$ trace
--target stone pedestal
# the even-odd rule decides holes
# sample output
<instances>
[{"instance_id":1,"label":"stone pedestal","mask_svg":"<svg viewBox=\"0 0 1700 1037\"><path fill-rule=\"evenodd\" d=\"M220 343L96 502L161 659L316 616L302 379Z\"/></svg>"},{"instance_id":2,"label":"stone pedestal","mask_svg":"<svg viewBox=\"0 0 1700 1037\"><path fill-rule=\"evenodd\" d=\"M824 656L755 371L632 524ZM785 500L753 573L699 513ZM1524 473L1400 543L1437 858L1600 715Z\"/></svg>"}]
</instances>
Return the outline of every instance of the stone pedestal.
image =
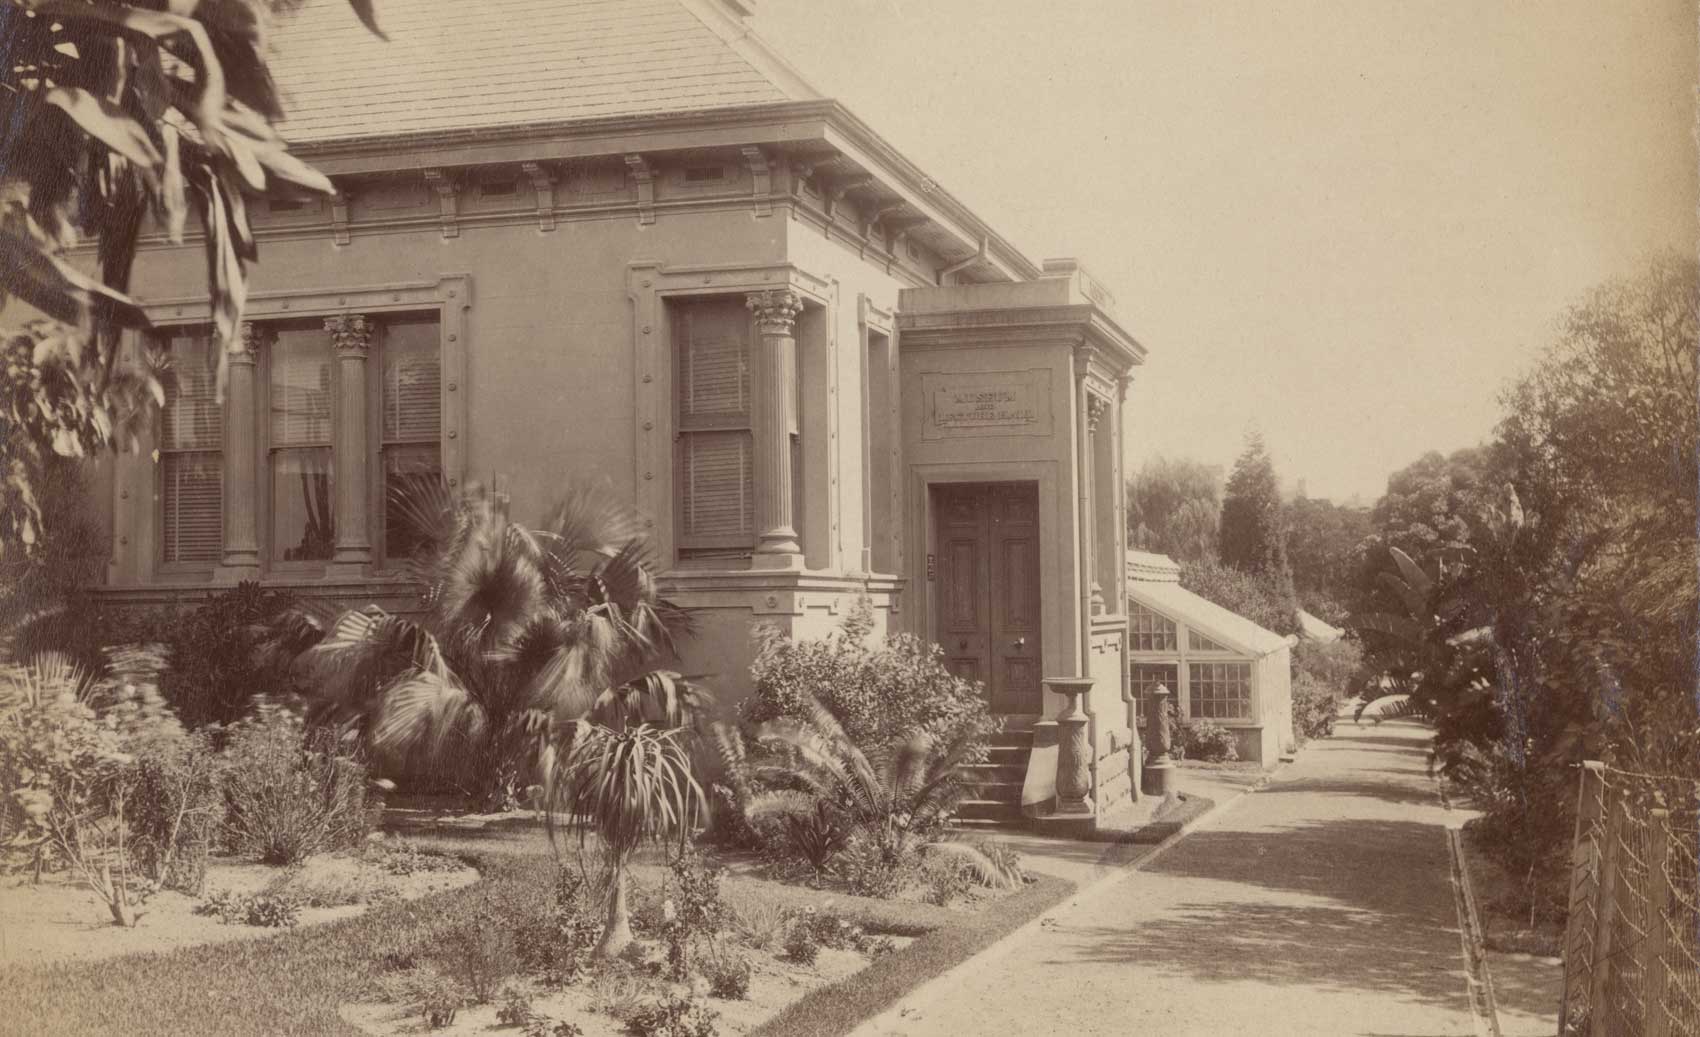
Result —
<instances>
[{"instance_id":1,"label":"stone pedestal","mask_svg":"<svg viewBox=\"0 0 1700 1037\"><path fill-rule=\"evenodd\" d=\"M1143 769L1141 786L1146 795L1167 798L1176 793L1176 766L1171 754L1173 742L1173 722L1170 710L1171 694L1165 686L1159 685L1152 694L1148 707L1147 729L1151 737L1149 757Z\"/></svg>"},{"instance_id":2,"label":"stone pedestal","mask_svg":"<svg viewBox=\"0 0 1700 1037\"><path fill-rule=\"evenodd\" d=\"M1091 778L1092 749L1089 738L1089 719L1081 707L1081 700L1092 688L1094 681L1090 678L1043 678L1043 684L1048 690L1065 696L1065 706L1055 719L1058 726L1057 795L1056 814L1062 816L1080 816L1093 814Z\"/></svg>"}]
</instances>

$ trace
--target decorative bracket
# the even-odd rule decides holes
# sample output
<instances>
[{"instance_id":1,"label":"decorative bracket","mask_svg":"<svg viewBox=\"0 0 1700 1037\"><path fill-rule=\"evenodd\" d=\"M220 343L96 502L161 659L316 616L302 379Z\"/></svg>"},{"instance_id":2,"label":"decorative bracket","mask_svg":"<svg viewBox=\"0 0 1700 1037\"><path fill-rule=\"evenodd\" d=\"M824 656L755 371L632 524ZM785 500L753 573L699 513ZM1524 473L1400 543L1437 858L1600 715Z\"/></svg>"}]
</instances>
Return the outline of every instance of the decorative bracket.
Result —
<instances>
[{"instance_id":1,"label":"decorative bracket","mask_svg":"<svg viewBox=\"0 0 1700 1037\"><path fill-rule=\"evenodd\" d=\"M550 169L537 162L523 162L520 167L533 186L536 196L538 223L540 231L547 232L555 229L554 197L555 179Z\"/></svg>"},{"instance_id":2,"label":"decorative bracket","mask_svg":"<svg viewBox=\"0 0 1700 1037\"><path fill-rule=\"evenodd\" d=\"M349 213L350 199L350 191L344 186L338 186L336 192L331 199L331 217L333 236L333 242L337 245L347 245L351 242Z\"/></svg>"},{"instance_id":3,"label":"decorative bracket","mask_svg":"<svg viewBox=\"0 0 1700 1037\"><path fill-rule=\"evenodd\" d=\"M423 172L426 183L437 193L440 209L441 232L444 239L458 237L458 198L459 186L453 176L440 169L427 167Z\"/></svg>"},{"instance_id":4,"label":"decorative bracket","mask_svg":"<svg viewBox=\"0 0 1700 1037\"><path fill-rule=\"evenodd\" d=\"M653 224L655 220L654 170L642 154L625 154L624 159L636 188L636 202L639 213L639 223L643 225Z\"/></svg>"},{"instance_id":5,"label":"decorative bracket","mask_svg":"<svg viewBox=\"0 0 1700 1037\"><path fill-rule=\"evenodd\" d=\"M1110 412L1111 404L1108 399L1094 392L1087 391L1087 423L1089 433L1096 433L1104 416Z\"/></svg>"},{"instance_id":6,"label":"decorative bracket","mask_svg":"<svg viewBox=\"0 0 1700 1037\"><path fill-rule=\"evenodd\" d=\"M772 214L771 193L771 168L765 153L758 146L746 146L741 148L741 153L752 177L752 198L754 213L757 217L766 217Z\"/></svg>"},{"instance_id":7,"label":"decorative bracket","mask_svg":"<svg viewBox=\"0 0 1700 1037\"><path fill-rule=\"evenodd\" d=\"M849 192L869 186L874 183L874 177L867 175L853 175L832 182L826 194L825 203L826 214L829 220L833 219L842 200Z\"/></svg>"},{"instance_id":8,"label":"decorative bracket","mask_svg":"<svg viewBox=\"0 0 1700 1037\"><path fill-rule=\"evenodd\" d=\"M790 194L793 199L801 199L805 192L806 185L813 174L814 170L812 165L804 162L792 162L789 169L789 184Z\"/></svg>"}]
</instances>

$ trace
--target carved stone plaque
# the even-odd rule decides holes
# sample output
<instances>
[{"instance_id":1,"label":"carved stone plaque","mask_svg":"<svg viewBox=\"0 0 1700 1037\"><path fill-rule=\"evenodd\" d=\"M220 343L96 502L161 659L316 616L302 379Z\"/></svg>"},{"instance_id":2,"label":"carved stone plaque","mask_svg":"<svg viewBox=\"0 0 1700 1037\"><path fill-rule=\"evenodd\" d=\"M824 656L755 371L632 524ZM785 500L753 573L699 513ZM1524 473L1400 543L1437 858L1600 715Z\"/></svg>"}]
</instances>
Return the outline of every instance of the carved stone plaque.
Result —
<instances>
[{"instance_id":1,"label":"carved stone plaque","mask_svg":"<svg viewBox=\"0 0 1700 1037\"><path fill-rule=\"evenodd\" d=\"M923 376L923 390L927 408L924 438L942 438L977 435L1049 435L1051 430L1049 372L1046 368L1020 371L963 373L957 374L931 372Z\"/></svg>"}]
</instances>

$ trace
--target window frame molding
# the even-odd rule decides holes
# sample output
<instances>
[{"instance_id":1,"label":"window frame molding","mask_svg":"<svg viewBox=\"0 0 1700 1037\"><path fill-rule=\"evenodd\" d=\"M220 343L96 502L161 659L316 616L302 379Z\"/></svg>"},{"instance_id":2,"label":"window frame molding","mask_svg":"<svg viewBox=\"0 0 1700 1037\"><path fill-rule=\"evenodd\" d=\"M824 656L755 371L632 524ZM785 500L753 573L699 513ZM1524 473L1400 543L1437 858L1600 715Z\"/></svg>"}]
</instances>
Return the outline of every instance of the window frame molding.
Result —
<instances>
[{"instance_id":1,"label":"window frame molding","mask_svg":"<svg viewBox=\"0 0 1700 1037\"><path fill-rule=\"evenodd\" d=\"M312 288L251 292L241 319L246 322L317 320L352 312L382 318L388 314L437 313L439 331L441 429L438 440L441 469L452 491L461 491L466 473L468 396L467 380L468 334L474 296L471 274L450 273L428 280L376 284L349 288ZM257 362L254 422L259 423L254 464L257 535L261 553L261 579L292 583L341 579L328 572L329 562L278 563L270 559L270 442L267 406L270 356ZM145 536L149 542L143 557L149 566L141 581L167 583L210 578L218 566L167 564L162 562L161 465L147 461L154 501L145 527L119 532L124 538ZM181 329L212 326L211 308L205 296L138 300L157 334L173 335ZM380 415L372 397L375 380L369 373L366 418L368 454L379 464L371 469L367 492L369 528L376 537L382 532L382 508ZM384 558L380 547L375 544L372 577L394 576L398 567ZM224 485L226 509L232 487ZM226 427L232 416L223 412Z\"/></svg>"},{"instance_id":2,"label":"window frame molding","mask_svg":"<svg viewBox=\"0 0 1700 1037\"><path fill-rule=\"evenodd\" d=\"M152 445L156 458L151 467L152 502L148 535L150 564L157 576L177 581L210 578L221 563L221 559L210 561L168 561L165 557L165 480L166 474L165 457L170 454L211 453L218 461L220 472L220 519L219 542L221 556L223 549L223 526L230 490L223 479L224 457L229 448L227 403L220 403L218 441L216 448L187 449L177 448L167 450L163 445L164 408L160 408L160 426L152 430ZM206 348L211 348L210 321L170 325L158 325L141 333L144 350L148 339L156 346L189 330L204 326L210 331Z\"/></svg>"},{"instance_id":3,"label":"window frame molding","mask_svg":"<svg viewBox=\"0 0 1700 1037\"><path fill-rule=\"evenodd\" d=\"M633 494L666 572L703 570L744 571L751 567L747 560L682 561L679 552L676 450L676 355L669 301L741 296L756 292L791 289L809 309L818 307L826 313L827 339L818 345L798 336L799 411L803 422L804 479L816 452L810 445L811 408L822 417L829 412L829 399L810 400L803 376L804 350L823 348L821 361L835 374L835 337L829 332L835 320L836 284L830 279L816 276L790 263L742 263L672 267L656 260L635 260L627 264L627 294L632 310L631 339L633 360ZM795 515L806 553L812 557L816 550L806 539L815 527L802 515ZM752 377L757 377L753 355L756 343L752 337ZM822 527L836 527L836 513ZM828 438L823 425L819 439ZM836 497L826 506L837 507Z\"/></svg>"}]
</instances>

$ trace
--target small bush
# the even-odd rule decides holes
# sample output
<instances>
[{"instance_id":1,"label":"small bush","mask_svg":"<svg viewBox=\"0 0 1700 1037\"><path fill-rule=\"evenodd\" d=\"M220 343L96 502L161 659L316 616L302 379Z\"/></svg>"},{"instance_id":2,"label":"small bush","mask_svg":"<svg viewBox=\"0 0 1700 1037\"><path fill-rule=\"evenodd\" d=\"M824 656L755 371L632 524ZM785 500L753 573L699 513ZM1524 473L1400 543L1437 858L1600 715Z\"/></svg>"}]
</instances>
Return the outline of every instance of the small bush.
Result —
<instances>
[{"instance_id":1,"label":"small bush","mask_svg":"<svg viewBox=\"0 0 1700 1037\"><path fill-rule=\"evenodd\" d=\"M962 857L951 854L934 854L923 858L920 867L920 877L926 888L925 901L938 907L945 907L967 895L968 891L976 885L977 881L971 867Z\"/></svg>"},{"instance_id":2,"label":"small bush","mask_svg":"<svg viewBox=\"0 0 1700 1037\"><path fill-rule=\"evenodd\" d=\"M715 1037L718 1031L715 1022L718 1014L693 999L670 994L663 999L640 1006L626 1020L626 1031L634 1037Z\"/></svg>"},{"instance_id":3,"label":"small bush","mask_svg":"<svg viewBox=\"0 0 1700 1037\"><path fill-rule=\"evenodd\" d=\"M782 907L766 901L753 900L735 905L731 912L731 921L738 937L746 946L756 950L763 950L781 943L790 918Z\"/></svg>"},{"instance_id":4,"label":"small bush","mask_svg":"<svg viewBox=\"0 0 1700 1037\"><path fill-rule=\"evenodd\" d=\"M502 1003L497 1012L497 1020L500 1025L519 1027L527 1026L537 1016L530 1001L524 994L510 987L504 994Z\"/></svg>"},{"instance_id":5,"label":"small bush","mask_svg":"<svg viewBox=\"0 0 1700 1037\"><path fill-rule=\"evenodd\" d=\"M735 952L716 956L709 961L706 970L710 993L713 997L729 1000L747 1000L753 970L750 961L744 956Z\"/></svg>"},{"instance_id":6,"label":"small bush","mask_svg":"<svg viewBox=\"0 0 1700 1037\"><path fill-rule=\"evenodd\" d=\"M1314 739L1332 737L1340 701L1334 690L1302 672L1292 681L1292 717L1295 736L1300 743Z\"/></svg>"},{"instance_id":7,"label":"small bush","mask_svg":"<svg viewBox=\"0 0 1700 1037\"><path fill-rule=\"evenodd\" d=\"M226 890L210 890L195 909L195 913L217 917L224 925L241 924L259 927L290 928L298 924L300 904L288 894L268 892L253 894L241 894Z\"/></svg>"},{"instance_id":8,"label":"small bush","mask_svg":"<svg viewBox=\"0 0 1700 1037\"><path fill-rule=\"evenodd\" d=\"M201 893L208 858L224 818L224 765L204 732L180 737L155 740L137 752L130 776L131 786L126 818L135 847L136 858L144 874L163 887L194 895Z\"/></svg>"},{"instance_id":9,"label":"small bush","mask_svg":"<svg viewBox=\"0 0 1700 1037\"><path fill-rule=\"evenodd\" d=\"M1199 719L1182 724L1179 731L1179 742L1186 759L1199 760L1210 762L1228 762L1238 760L1237 740L1232 731L1208 720Z\"/></svg>"},{"instance_id":10,"label":"small bush","mask_svg":"<svg viewBox=\"0 0 1700 1037\"><path fill-rule=\"evenodd\" d=\"M541 978L548 984L559 986L575 982L588 965L602 928L585 893L585 884L579 876L563 866L558 868L551 909L542 917L526 917L514 930L514 949L521 966L528 972Z\"/></svg>"},{"instance_id":11,"label":"small bush","mask_svg":"<svg viewBox=\"0 0 1700 1037\"><path fill-rule=\"evenodd\" d=\"M437 873L462 870L466 866L460 859L447 855L422 850L412 843L403 840L392 843L387 842L369 851L374 864L387 873L402 876L424 873Z\"/></svg>"},{"instance_id":12,"label":"small bush","mask_svg":"<svg viewBox=\"0 0 1700 1037\"><path fill-rule=\"evenodd\" d=\"M629 1019L642 1004L647 993L648 985L636 971L625 964L616 962L603 967L593 974L591 981L591 1010L623 1021Z\"/></svg>"},{"instance_id":13,"label":"small bush","mask_svg":"<svg viewBox=\"0 0 1700 1037\"><path fill-rule=\"evenodd\" d=\"M816 938L813 926L805 924L793 924L785 938L783 958L801 966L813 966L818 956L820 944Z\"/></svg>"},{"instance_id":14,"label":"small bush","mask_svg":"<svg viewBox=\"0 0 1700 1037\"><path fill-rule=\"evenodd\" d=\"M269 626L298 603L296 598L286 592L265 589L255 582L243 582L235 588L213 596L174 625L166 636L167 670L161 690L186 725L229 724L238 720L249 708L257 691L276 691L287 695L298 690L279 652L274 660L263 651L271 636Z\"/></svg>"},{"instance_id":15,"label":"small bush","mask_svg":"<svg viewBox=\"0 0 1700 1037\"><path fill-rule=\"evenodd\" d=\"M306 731L301 720L286 710L267 706L256 717L233 726L226 748L228 766L226 832L232 850L274 864L292 864L316 853L352 846L362 842L372 825L366 802L367 774L362 762L340 745L331 731Z\"/></svg>"},{"instance_id":16,"label":"small bush","mask_svg":"<svg viewBox=\"0 0 1700 1037\"><path fill-rule=\"evenodd\" d=\"M584 1037L582 1028L570 1021L552 1021L542 1016L534 1015L522 1030L522 1037Z\"/></svg>"},{"instance_id":17,"label":"small bush","mask_svg":"<svg viewBox=\"0 0 1700 1037\"><path fill-rule=\"evenodd\" d=\"M504 984L521 971L513 935L504 923L502 912L487 901L441 936L443 953L451 974L473 1003L485 1004L497 995Z\"/></svg>"},{"instance_id":18,"label":"small bush","mask_svg":"<svg viewBox=\"0 0 1700 1037\"><path fill-rule=\"evenodd\" d=\"M756 629L757 655L750 669L756 691L739 705L740 721L751 726L784 716L806 721L816 700L837 718L852 741L859 746L877 746L925 733L946 744L969 732L989 732L993 725L983 687L952 675L945 666L942 649L908 634L890 635L879 641L872 640L873 612L870 599L861 597L836 633L821 640L793 640L766 626Z\"/></svg>"},{"instance_id":19,"label":"small bush","mask_svg":"<svg viewBox=\"0 0 1700 1037\"><path fill-rule=\"evenodd\" d=\"M428 1028L439 1029L452 1025L462 1004L462 999L458 994L443 990L437 990L427 995L421 1006L421 1010Z\"/></svg>"},{"instance_id":20,"label":"small bush","mask_svg":"<svg viewBox=\"0 0 1700 1037\"><path fill-rule=\"evenodd\" d=\"M877 834L866 830L857 830L838 859L838 869L853 894L887 900L896 896L917 876L917 852L906 839L880 839Z\"/></svg>"}]
</instances>

